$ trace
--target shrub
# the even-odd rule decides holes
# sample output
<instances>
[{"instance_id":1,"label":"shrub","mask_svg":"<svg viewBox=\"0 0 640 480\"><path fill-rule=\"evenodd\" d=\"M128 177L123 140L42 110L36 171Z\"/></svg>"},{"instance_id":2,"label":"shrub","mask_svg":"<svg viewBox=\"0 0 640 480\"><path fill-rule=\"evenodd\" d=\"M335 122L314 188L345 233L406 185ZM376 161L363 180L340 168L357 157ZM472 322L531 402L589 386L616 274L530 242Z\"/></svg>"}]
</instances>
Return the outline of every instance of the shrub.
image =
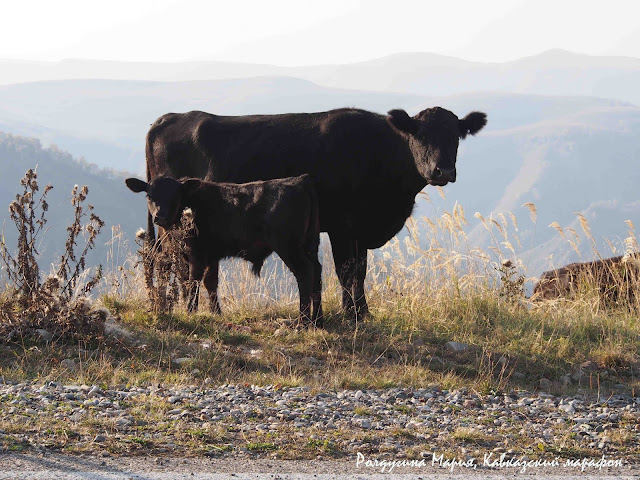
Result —
<instances>
[{"instance_id":1,"label":"shrub","mask_svg":"<svg viewBox=\"0 0 640 480\"><path fill-rule=\"evenodd\" d=\"M38 260L39 254L36 246L47 222L45 215L48 210L47 194L53 187L48 184L36 201L39 190L36 169L29 169L20 182L23 189L9 206L10 216L18 232L17 252L12 255L6 245L4 235L0 240L0 258L8 280L10 294L3 301L4 305L0 310L0 339L10 340L17 335L32 334L39 329L45 329L53 336L100 334L107 314L104 310L94 311L87 296L103 276L101 266L91 275L86 269L86 255L95 245L95 241L104 223L93 211L93 205L84 205L88 192L87 186L73 188L71 201L74 211L74 221L67 229L68 234L63 255L57 268L42 281ZM84 243L80 252L75 252L82 235Z\"/></svg>"},{"instance_id":2,"label":"shrub","mask_svg":"<svg viewBox=\"0 0 640 480\"><path fill-rule=\"evenodd\" d=\"M143 266L147 291L152 308L157 313L166 313L171 311L179 301L181 296L186 299L190 285L188 278L189 266L187 261L188 247L188 239L196 234L193 216L188 209L182 215L180 225L167 231L155 242L149 241L149 232L139 231L136 237L139 248L140 262ZM194 285L197 295L199 285Z\"/></svg>"}]
</instances>

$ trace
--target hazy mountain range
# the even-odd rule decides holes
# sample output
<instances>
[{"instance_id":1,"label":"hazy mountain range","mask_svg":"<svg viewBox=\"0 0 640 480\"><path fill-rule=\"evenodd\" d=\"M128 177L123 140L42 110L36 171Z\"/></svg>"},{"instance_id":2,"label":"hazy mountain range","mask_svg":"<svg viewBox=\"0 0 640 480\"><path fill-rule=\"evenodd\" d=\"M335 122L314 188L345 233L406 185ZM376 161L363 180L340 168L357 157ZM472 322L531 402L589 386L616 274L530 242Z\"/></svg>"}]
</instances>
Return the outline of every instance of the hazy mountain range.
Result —
<instances>
[{"instance_id":1,"label":"hazy mountain range","mask_svg":"<svg viewBox=\"0 0 640 480\"><path fill-rule=\"evenodd\" d=\"M477 136L460 143L458 181L444 188L446 200L441 199L434 188L427 188L433 203L419 200L415 215L438 215L457 201L464 206L470 225L470 241L485 247L492 239L473 214L477 211L487 218L493 213L513 211L519 219L517 232L533 275L549 265L548 256L553 255L552 263L561 264L577 257L549 224L554 221L580 231L574 212L583 212L603 254L611 253L603 238L613 239L619 249L627 231L626 219L640 226L640 200L637 187L640 177L640 94L637 87L640 76L640 59L616 57L590 57L557 50L512 62L497 64L474 63L430 54L400 54L358 64L292 68L213 62L153 64L86 61L78 60L55 63L0 61L0 131L37 138L45 145L53 144L98 166L141 173L144 165L144 137L150 124L162 113L197 109L219 114L278 113L297 111L317 111L346 106L355 106L383 113L393 108L405 108L411 115L428 106L440 105L462 116L473 109L488 112L488 126ZM114 223L120 221L131 235L136 225L144 225L144 201L133 211L131 198L117 175L93 171L66 157L56 164L55 175L72 183L90 182L109 192L104 214ZM0 158L4 174L0 178L0 200L11 197L27 162L9 171L4 159ZM523 202L535 202L539 216L535 226L530 223ZM581 244L585 258L592 255L587 241Z\"/></svg>"},{"instance_id":2,"label":"hazy mountain range","mask_svg":"<svg viewBox=\"0 0 640 480\"><path fill-rule=\"evenodd\" d=\"M537 55L503 63L479 63L428 53L401 53L354 64L295 67L210 61L167 63L147 63L81 60L66 60L58 62L30 62L0 59L0 85L25 82L74 79L100 79L170 81L210 80L264 76L293 77L307 80L328 87L375 91L390 91L432 96L452 95L474 91L491 91L561 95L582 95L603 97L639 103L640 97L637 86L640 75L640 59L624 57L590 56L559 50L550 50Z\"/></svg>"}]
</instances>

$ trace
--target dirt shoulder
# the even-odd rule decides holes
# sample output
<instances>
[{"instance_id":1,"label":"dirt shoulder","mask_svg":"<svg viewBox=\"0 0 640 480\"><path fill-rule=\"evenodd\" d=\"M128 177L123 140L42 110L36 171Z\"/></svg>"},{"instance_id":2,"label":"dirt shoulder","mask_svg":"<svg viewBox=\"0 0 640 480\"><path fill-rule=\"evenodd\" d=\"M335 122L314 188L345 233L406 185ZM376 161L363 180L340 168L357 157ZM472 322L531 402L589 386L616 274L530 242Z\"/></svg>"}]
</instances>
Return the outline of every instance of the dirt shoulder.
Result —
<instances>
[{"instance_id":1,"label":"dirt shoulder","mask_svg":"<svg viewBox=\"0 0 640 480\"><path fill-rule=\"evenodd\" d=\"M262 459L147 457L114 456L107 458L88 455L36 454L13 454L0 454L0 479L38 479L53 478L57 480L94 479L115 479L119 478L136 479L219 479L223 478L246 479L316 479L344 478L357 479L400 478L413 479L444 478L461 479L470 477L500 479L534 476L549 479L594 479L601 478L636 479L640 477L640 464L626 464L622 466L605 468L587 467L582 471L580 467L569 468L564 463L560 466L543 468L532 466L523 473L519 467L506 466L490 468L482 465L482 459L477 459L478 464L476 469L458 465L453 468L433 464L431 459L423 465L388 467L365 465L366 460L374 461L374 457L345 460L312 460L306 461Z\"/></svg>"}]
</instances>

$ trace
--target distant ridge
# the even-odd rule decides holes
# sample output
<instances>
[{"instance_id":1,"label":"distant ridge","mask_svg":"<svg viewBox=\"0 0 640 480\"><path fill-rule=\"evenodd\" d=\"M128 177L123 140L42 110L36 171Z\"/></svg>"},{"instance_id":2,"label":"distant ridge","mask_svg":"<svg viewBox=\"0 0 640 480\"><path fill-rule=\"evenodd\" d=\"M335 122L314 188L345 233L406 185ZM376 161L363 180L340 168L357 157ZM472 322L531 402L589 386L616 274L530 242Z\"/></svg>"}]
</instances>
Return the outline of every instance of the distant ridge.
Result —
<instances>
[{"instance_id":1,"label":"distant ridge","mask_svg":"<svg viewBox=\"0 0 640 480\"><path fill-rule=\"evenodd\" d=\"M585 55L557 49L511 61L496 63L472 62L453 57L425 52L402 52L358 63L297 67L213 61L197 61L166 63L148 62L128 62L70 59L57 62L27 62L15 60L0 60L0 85L39 81L98 78L116 80L167 81L213 80L270 76L277 77L293 77L310 81L324 87L370 91L405 93L427 96L443 96L482 91L553 95L581 95L603 97L640 104L640 59L630 57Z\"/></svg>"}]
</instances>

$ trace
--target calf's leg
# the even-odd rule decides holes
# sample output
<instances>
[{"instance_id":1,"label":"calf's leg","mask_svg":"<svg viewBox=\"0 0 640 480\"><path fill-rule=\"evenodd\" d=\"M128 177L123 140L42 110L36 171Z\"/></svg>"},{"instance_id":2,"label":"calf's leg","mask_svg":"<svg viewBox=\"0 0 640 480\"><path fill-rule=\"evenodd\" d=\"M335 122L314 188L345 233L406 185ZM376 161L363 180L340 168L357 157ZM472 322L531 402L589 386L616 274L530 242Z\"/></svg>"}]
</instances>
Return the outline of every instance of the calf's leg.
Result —
<instances>
[{"instance_id":1,"label":"calf's leg","mask_svg":"<svg viewBox=\"0 0 640 480\"><path fill-rule=\"evenodd\" d=\"M283 261L292 272L297 280L300 299L300 314L299 319L302 323L311 321L311 297L314 279L314 266L312 261L311 261L301 245L296 245L284 251L276 251Z\"/></svg>"}]
</instances>

